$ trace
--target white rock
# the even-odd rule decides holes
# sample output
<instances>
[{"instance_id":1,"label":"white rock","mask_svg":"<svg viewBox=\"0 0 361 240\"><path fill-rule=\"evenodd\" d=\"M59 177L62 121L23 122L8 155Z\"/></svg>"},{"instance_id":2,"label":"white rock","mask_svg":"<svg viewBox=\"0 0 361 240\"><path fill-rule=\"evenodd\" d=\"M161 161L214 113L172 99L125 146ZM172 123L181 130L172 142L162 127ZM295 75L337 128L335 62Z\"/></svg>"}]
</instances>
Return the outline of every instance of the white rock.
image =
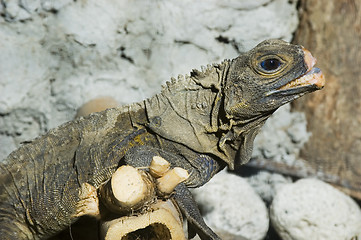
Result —
<instances>
[{"instance_id":1,"label":"white rock","mask_svg":"<svg viewBox=\"0 0 361 240\"><path fill-rule=\"evenodd\" d=\"M330 185L315 179L302 179L293 184L285 184L277 193L270 208L270 215L272 224L280 236L285 240L322 240L326 239L331 240L349 240L356 236L360 239L361 235L361 210L354 200Z\"/></svg>"},{"instance_id":2,"label":"white rock","mask_svg":"<svg viewBox=\"0 0 361 240\"><path fill-rule=\"evenodd\" d=\"M6 5L6 9L3 7L2 6L1 12L5 18L6 19L10 21L14 20L14 19L22 21L26 20L30 18L30 14L24 9L19 5L17 1L9 1L5 3L2 2L1 5L5 4Z\"/></svg>"},{"instance_id":3,"label":"white rock","mask_svg":"<svg viewBox=\"0 0 361 240\"><path fill-rule=\"evenodd\" d=\"M63 7L68 4L72 2L72 0L64 0L60 1L48 0L41 0L41 4L42 8L46 11L58 11Z\"/></svg>"},{"instance_id":4,"label":"white rock","mask_svg":"<svg viewBox=\"0 0 361 240\"><path fill-rule=\"evenodd\" d=\"M268 230L269 224L268 211L264 203L251 187L246 180L238 176L223 171L214 177L204 186L192 191L196 200L203 212L205 221L211 228L222 230L236 235L240 235L253 240L262 239L264 238Z\"/></svg>"},{"instance_id":5,"label":"white rock","mask_svg":"<svg viewBox=\"0 0 361 240\"><path fill-rule=\"evenodd\" d=\"M251 176L246 178L248 182L262 199L267 203L271 203L275 194L276 194L277 190L283 186L283 184L287 184L292 183L292 179L283 175L266 171L259 171L259 172Z\"/></svg>"},{"instance_id":6,"label":"white rock","mask_svg":"<svg viewBox=\"0 0 361 240\"><path fill-rule=\"evenodd\" d=\"M294 166L295 162L298 157L300 150L310 137L310 133L308 133L306 128L307 124L306 118L304 113L296 112L290 112L290 104L286 104L278 109L266 122L261 131L256 137L254 149L252 157L270 159L276 162L281 162L289 166Z\"/></svg>"}]
</instances>

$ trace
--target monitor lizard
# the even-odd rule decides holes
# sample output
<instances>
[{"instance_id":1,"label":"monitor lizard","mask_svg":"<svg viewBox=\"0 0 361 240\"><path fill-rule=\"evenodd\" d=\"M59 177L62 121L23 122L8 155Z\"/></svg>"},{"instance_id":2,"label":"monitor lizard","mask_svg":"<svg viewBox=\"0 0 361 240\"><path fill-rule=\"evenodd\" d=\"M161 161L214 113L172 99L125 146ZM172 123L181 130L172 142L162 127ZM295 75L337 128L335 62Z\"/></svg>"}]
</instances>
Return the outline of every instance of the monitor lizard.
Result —
<instances>
[{"instance_id":1,"label":"monitor lizard","mask_svg":"<svg viewBox=\"0 0 361 240\"><path fill-rule=\"evenodd\" d=\"M266 40L251 50L241 54L233 60L228 60L192 71L189 76L181 76L166 83L160 93L148 99L125 106L118 107L68 122L23 145L9 155L0 166L0 235L2 239L45 239L59 232L77 220L79 203L82 199L84 187L90 185L96 189L109 178L118 167L125 164L137 167L148 167L153 156L161 156L169 161L173 167L181 167L187 170L190 176L185 182L178 185L172 195L193 230L203 239L220 239L204 222L188 188L195 188L203 185L225 166L233 170L250 160L254 138L268 117L280 106L323 87L325 80L321 71L314 66L316 61L309 51L300 46L290 44L280 40Z\"/></svg>"}]
</instances>

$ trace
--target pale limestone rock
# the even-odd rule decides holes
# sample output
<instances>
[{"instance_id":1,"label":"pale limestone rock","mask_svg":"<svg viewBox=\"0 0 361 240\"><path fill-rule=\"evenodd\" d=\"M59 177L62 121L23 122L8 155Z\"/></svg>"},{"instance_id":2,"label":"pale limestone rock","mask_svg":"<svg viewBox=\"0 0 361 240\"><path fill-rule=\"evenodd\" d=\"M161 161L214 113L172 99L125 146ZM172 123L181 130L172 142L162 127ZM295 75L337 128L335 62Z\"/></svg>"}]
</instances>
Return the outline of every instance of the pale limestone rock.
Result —
<instances>
[{"instance_id":1,"label":"pale limestone rock","mask_svg":"<svg viewBox=\"0 0 361 240\"><path fill-rule=\"evenodd\" d=\"M62 8L68 4L69 4L74 1L72 0L63 0L59 1L49 0L41 0L41 6L43 10L48 11L58 11ZM25 2L32 2L30 1L22 1Z\"/></svg>"},{"instance_id":2,"label":"pale limestone rock","mask_svg":"<svg viewBox=\"0 0 361 240\"><path fill-rule=\"evenodd\" d=\"M270 209L270 216L272 224L280 236L285 240L310 240L308 239L321 240L325 239L332 240L349 240L356 236L361 237L361 210L354 200L338 190L323 182L315 179L302 179L293 184L286 184L277 192Z\"/></svg>"},{"instance_id":3,"label":"pale limestone rock","mask_svg":"<svg viewBox=\"0 0 361 240\"><path fill-rule=\"evenodd\" d=\"M255 140L255 146L252 157L259 158L272 159L273 161L280 162L290 165L294 165L296 160L299 156L299 152L302 147L308 140L311 134L307 132L307 125L304 113L294 112L290 115L290 103L279 108L266 122L261 131L257 136Z\"/></svg>"},{"instance_id":4,"label":"pale limestone rock","mask_svg":"<svg viewBox=\"0 0 361 240\"><path fill-rule=\"evenodd\" d=\"M246 178L245 178L248 182L253 188L260 197L267 203L271 203L274 197L274 196L279 188L286 184L292 183L292 179L289 177L284 176L280 174L268 172L269 171L259 171L258 173Z\"/></svg>"},{"instance_id":5,"label":"pale limestone rock","mask_svg":"<svg viewBox=\"0 0 361 240\"><path fill-rule=\"evenodd\" d=\"M269 224L268 211L264 203L251 187L246 180L238 176L222 171L214 177L204 186L192 191L197 202L199 204L204 216L205 221L212 228L231 233L235 235L240 235L252 240L263 239L267 233Z\"/></svg>"}]
</instances>

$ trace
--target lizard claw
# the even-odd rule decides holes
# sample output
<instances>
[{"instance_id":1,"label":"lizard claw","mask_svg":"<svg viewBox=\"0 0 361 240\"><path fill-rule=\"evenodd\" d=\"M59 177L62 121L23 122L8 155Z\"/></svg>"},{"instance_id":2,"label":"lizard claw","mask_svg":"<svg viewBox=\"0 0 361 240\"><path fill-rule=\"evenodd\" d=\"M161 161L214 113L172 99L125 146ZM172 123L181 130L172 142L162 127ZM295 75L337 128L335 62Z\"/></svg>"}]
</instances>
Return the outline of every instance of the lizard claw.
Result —
<instances>
[{"instance_id":1,"label":"lizard claw","mask_svg":"<svg viewBox=\"0 0 361 240\"><path fill-rule=\"evenodd\" d=\"M181 183L175 188L175 192L173 197L181 211L187 219L188 223L188 229L189 239L193 238L197 233L202 240L221 240L221 238L209 228L206 224L203 219L196 203L193 198L191 193L185 184Z\"/></svg>"}]
</instances>

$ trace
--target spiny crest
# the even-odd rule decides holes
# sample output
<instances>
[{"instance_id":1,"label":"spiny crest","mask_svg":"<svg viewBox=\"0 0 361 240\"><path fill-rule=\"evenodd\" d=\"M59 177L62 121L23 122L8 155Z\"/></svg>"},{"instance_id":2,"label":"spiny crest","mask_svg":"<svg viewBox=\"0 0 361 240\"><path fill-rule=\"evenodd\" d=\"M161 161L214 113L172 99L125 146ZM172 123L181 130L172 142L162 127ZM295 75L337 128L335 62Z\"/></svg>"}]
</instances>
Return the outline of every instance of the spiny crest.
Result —
<instances>
[{"instance_id":1,"label":"spiny crest","mask_svg":"<svg viewBox=\"0 0 361 240\"><path fill-rule=\"evenodd\" d=\"M174 91L178 91L184 89L189 89L190 86L191 88L192 82L190 77L187 73L184 77L182 74L178 75L177 79L173 77L171 77L171 81L166 81L165 85L162 85L162 92L166 91L167 90L171 92Z\"/></svg>"},{"instance_id":2,"label":"spiny crest","mask_svg":"<svg viewBox=\"0 0 361 240\"><path fill-rule=\"evenodd\" d=\"M212 88L214 87L218 89L220 88L220 82L222 78L220 78L220 74L223 74L224 69L225 69L229 66L230 60L225 60L218 64L209 64L206 66L201 66L201 70L193 69L189 75L178 75L177 79L172 77L170 81L167 81L165 85L162 85L162 92L173 92L177 91L196 90L202 88Z\"/></svg>"},{"instance_id":3,"label":"spiny crest","mask_svg":"<svg viewBox=\"0 0 361 240\"><path fill-rule=\"evenodd\" d=\"M222 63L216 64L217 63L209 64L205 67L206 66L201 66L201 71L197 70L198 69L193 69L191 73L191 76L196 78L198 79L206 77L210 75L213 71L217 69L221 70L225 67L227 66L230 61L231 60L226 59L221 62Z\"/></svg>"},{"instance_id":4,"label":"spiny crest","mask_svg":"<svg viewBox=\"0 0 361 240\"><path fill-rule=\"evenodd\" d=\"M214 68L218 67L219 64L209 64L206 66L201 66L201 71L200 71L197 69L193 69L191 73L191 76L197 78L203 78L209 75L214 69Z\"/></svg>"},{"instance_id":5,"label":"spiny crest","mask_svg":"<svg viewBox=\"0 0 361 240\"><path fill-rule=\"evenodd\" d=\"M225 73L229 66L230 62L229 60L225 60L219 64L217 64L207 65L207 67L203 67L202 66L201 71L195 70L191 73L192 79L198 84L205 88L213 88L218 90L219 92L221 89L223 79L224 80L226 73Z\"/></svg>"}]
</instances>

